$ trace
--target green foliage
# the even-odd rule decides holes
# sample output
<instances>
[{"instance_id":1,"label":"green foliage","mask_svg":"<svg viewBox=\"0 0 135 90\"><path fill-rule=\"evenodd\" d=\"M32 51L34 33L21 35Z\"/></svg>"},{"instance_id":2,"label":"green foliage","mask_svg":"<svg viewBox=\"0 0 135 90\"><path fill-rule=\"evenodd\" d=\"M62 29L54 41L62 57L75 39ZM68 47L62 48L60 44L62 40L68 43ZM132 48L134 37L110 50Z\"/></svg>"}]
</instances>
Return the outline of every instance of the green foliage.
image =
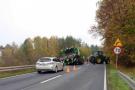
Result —
<instances>
[{"instance_id":1,"label":"green foliage","mask_svg":"<svg viewBox=\"0 0 135 90\"><path fill-rule=\"evenodd\" d=\"M87 45L84 45L79 48L80 50L81 56L85 56L86 57L90 56L91 52L91 48L86 44Z\"/></svg>"},{"instance_id":2,"label":"green foliage","mask_svg":"<svg viewBox=\"0 0 135 90\"><path fill-rule=\"evenodd\" d=\"M54 36L52 36L49 40L49 47L48 45L50 53L49 56L58 56L58 54L60 50L58 40L58 38Z\"/></svg>"},{"instance_id":3,"label":"green foliage","mask_svg":"<svg viewBox=\"0 0 135 90\"><path fill-rule=\"evenodd\" d=\"M131 89L128 85L119 75L116 69L113 67L109 65L107 67L107 78L108 90L131 90Z\"/></svg>"},{"instance_id":4,"label":"green foliage","mask_svg":"<svg viewBox=\"0 0 135 90\"><path fill-rule=\"evenodd\" d=\"M33 62L34 60L34 48L32 43L33 43L31 39L29 38L27 39L26 39L22 45L22 48L25 55L26 59L29 63L30 64L35 63Z\"/></svg>"},{"instance_id":5,"label":"green foliage","mask_svg":"<svg viewBox=\"0 0 135 90\"><path fill-rule=\"evenodd\" d=\"M31 64L35 64L36 60L40 58L40 57L51 56L58 56L60 52L63 48L68 48L77 46L77 47L81 46L81 41L78 39L73 38L72 36L68 36L65 38L59 38L55 36L50 37L50 38L37 36L33 39L29 38L26 39L23 44L19 47L14 43L11 45L6 45L3 50L3 54L1 58L2 59L0 63L4 65L0 65L3 66L9 66L16 65Z\"/></svg>"},{"instance_id":6,"label":"green foliage","mask_svg":"<svg viewBox=\"0 0 135 90\"><path fill-rule=\"evenodd\" d=\"M80 47L81 45L81 40L80 39L76 39L71 36L67 36L66 38L60 38L59 41L59 45L61 49L69 48L74 47Z\"/></svg>"},{"instance_id":7,"label":"green foliage","mask_svg":"<svg viewBox=\"0 0 135 90\"><path fill-rule=\"evenodd\" d=\"M67 36L65 40L65 43L66 47L77 47L81 46L80 40L78 40L74 38L71 36Z\"/></svg>"},{"instance_id":8,"label":"green foliage","mask_svg":"<svg viewBox=\"0 0 135 90\"><path fill-rule=\"evenodd\" d=\"M38 57L38 58L44 55L41 55L44 53L42 53L44 49L43 48L42 42L43 44L42 39L42 38L38 36L39 37L35 37L33 43L33 45L36 57Z\"/></svg>"},{"instance_id":9,"label":"green foliage","mask_svg":"<svg viewBox=\"0 0 135 90\"><path fill-rule=\"evenodd\" d=\"M14 44L12 45L7 44L5 47L5 48L2 52L2 57L1 57L3 65L4 64L11 65L15 65L15 64L17 61L17 59L15 58L17 47L18 46Z\"/></svg>"},{"instance_id":10,"label":"green foliage","mask_svg":"<svg viewBox=\"0 0 135 90\"><path fill-rule=\"evenodd\" d=\"M93 54L97 51L99 51L99 47L97 46L91 45L91 53Z\"/></svg>"}]
</instances>

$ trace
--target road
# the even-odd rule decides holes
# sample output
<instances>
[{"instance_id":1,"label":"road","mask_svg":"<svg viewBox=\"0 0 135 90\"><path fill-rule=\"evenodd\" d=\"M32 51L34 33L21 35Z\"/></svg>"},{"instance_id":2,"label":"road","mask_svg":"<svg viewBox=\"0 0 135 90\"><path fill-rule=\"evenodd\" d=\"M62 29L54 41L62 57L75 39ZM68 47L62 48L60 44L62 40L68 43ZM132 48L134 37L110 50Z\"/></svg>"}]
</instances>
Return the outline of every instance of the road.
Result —
<instances>
[{"instance_id":1,"label":"road","mask_svg":"<svg viewBox=\"0 0 135 90\"><path fill-rule=\"evenodd\" d=\"M2 79L0 79L0 90L104 90L104 73L105 65L100 65L84 64L86 65L78 66L72 66L66 67L64 71L58 72L59 73L48 72L41 74L37 74L36 72L28 74L21 75L14 77Z\"/></svg>"}]
</instances>

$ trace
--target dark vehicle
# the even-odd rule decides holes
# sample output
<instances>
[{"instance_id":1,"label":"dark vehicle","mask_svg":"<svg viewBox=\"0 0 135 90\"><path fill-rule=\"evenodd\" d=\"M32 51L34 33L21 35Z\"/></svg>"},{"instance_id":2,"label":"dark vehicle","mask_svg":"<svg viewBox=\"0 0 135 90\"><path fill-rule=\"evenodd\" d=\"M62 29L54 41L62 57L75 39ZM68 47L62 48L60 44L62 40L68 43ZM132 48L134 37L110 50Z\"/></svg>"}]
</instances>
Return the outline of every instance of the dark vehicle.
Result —
<instances>
[{"instance_id":1,"label":"dark vehicle","mask_svg":"<svg viewBox=\"0 0 135 90\"><path fill-rule=\"evenodd\" d=\"M63 58L61 60L63 61L65 65L80 65L84 63L84 61L82 57L80 56L80 52L78 48L66 48L68 49L61 50L60 54L60 58Z\"/></svg>"},{"instance_id":2,"label":"dark vehicle","mask_svg":"<svg viewBox=\"0 0 135 90\"><path fill-rule=\"evenodd\" d=\"M96 63L97 64L103 64L105 62L107 65L110 61L110 58L109 57L104 55L103 51L97 51L94 53L95 54L90 57L90 62L94 64Z\"/></svg>"}]
</instances>

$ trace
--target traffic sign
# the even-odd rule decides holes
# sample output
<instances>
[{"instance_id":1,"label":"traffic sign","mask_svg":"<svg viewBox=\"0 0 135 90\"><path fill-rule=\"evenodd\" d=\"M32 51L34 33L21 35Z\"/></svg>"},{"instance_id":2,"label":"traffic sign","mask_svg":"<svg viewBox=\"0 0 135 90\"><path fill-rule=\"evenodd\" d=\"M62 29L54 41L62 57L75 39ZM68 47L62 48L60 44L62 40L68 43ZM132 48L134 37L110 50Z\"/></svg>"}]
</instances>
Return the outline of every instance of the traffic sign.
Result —
<instances>
[{"instance_id":1,"label":"traffic sign","mask_svg":"<svg viewBox=\"0 0 135 90\"><path fill-rule=\"evenodd\" d=\"M122 47L122 44L119 38L115 41L114 46L117 47Z\"/></svg>"},{"instance_id":2,"label":"traffic sign","mask_svg":"<svg viewBox=\"0 0 135 90\"><path fill-rule=\"evenodd\" d=\"M121 49L120 47L115 47L114 50L115 55L116 54L120 54L122 50Z\"/></svg>"}]
</instances>

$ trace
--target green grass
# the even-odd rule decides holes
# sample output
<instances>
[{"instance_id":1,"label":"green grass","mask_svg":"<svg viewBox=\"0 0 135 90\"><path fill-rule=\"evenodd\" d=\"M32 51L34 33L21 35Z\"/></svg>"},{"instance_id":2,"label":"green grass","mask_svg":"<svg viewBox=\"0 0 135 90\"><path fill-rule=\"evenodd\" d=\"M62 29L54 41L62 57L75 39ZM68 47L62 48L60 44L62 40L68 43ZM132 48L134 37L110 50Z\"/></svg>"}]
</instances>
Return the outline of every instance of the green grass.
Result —
<instances>
[{"instance_id":1,"label":"green grass","mask_svg":"<svg viewBox=\"0 0 135 90\"><path fill-rule=\"evenodd\" d=\"M131 77L131 79L135 80L135 67L133 68L134 67L130 68L120 67L120 69L119 67L120 71L126 74L130 77Z\"/></svg>"},{"instance_id":2,"label":"green grass","mask_svg":"<svg viewBox=\"0 0 135 90\"><path fill-rule=\"evenodd\" d=\"M36 70L33 68L31 68L29 69L20 70L12 71L0 72L0 78L3 78L17 75L29 73L34 72Z\"/></svg>"},{"instance_id":3,"label":"green grass","mask_svg":"<svg viewBox=\"0 0 135 90\"><path fill-rule=\"evenodd\" d=\"M109 65L107 67L107 78L108 90L131 90L131 89L125 81L118 75L117 71L113 66Z\"/></svg>"}]
</instances>

